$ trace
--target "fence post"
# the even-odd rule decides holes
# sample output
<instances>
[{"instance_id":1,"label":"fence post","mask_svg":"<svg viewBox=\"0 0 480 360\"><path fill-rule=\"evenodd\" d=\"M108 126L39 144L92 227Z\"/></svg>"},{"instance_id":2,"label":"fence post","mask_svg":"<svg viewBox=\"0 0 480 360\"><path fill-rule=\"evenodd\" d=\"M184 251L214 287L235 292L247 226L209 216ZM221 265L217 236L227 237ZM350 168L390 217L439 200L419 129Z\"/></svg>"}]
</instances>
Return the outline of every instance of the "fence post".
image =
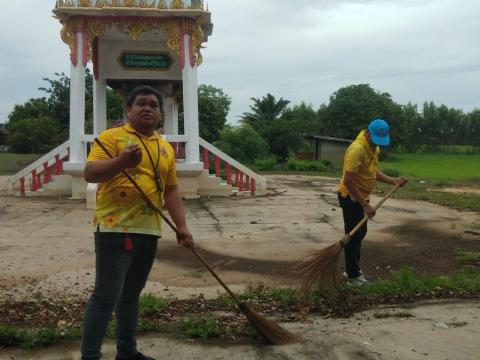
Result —
<instances>
[{"instance_id":1,"label":"fence post","mask_svg":"<svg viewBox=\"0 0 480 360\"><path fill-rule=\"evenodd\" d=\"M245 175L241 172L240 171L239 178L239 191L243 191L244 187L242 186L244 185L243 182L243 175Z\"/></svg>"},{"instance_id":2,"label":"fence post","mask_svg":"<svg viewBox=\"0 0 480 360\"><path fill-rule=\"evenodd\" d=\"M250 176L246 175L245 188L245 190L248 190L246 191L250 190Z\"/></svg>"},{"instance_id":3,"label":"fence post","mask_svg":"<svg viewBox=\"0 0 480 360\"><path fill-rule=\"evenodd\" d=\"M255 186L255 179L253 178L251 178L250 190L250 194L251 196L255 196L256 195Z\"/></svg>"}]
</instances>

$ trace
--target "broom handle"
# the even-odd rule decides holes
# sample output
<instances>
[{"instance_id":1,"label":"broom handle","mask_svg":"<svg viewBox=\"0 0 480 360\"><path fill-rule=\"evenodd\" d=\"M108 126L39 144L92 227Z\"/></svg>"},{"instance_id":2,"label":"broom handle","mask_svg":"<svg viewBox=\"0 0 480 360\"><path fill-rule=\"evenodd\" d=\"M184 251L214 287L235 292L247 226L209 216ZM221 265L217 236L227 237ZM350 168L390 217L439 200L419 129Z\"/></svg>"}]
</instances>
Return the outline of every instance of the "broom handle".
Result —
<instances>
[{"instance_id":1,"label":"broom handle","mask_svg":"<svg viewBox=\"0 0 480 360\"><path fill-rule=\"evenodd\" d=\"M161 217L177 235L180 235L176 227L162 212L151 200L144 192L139 186L133 178L124 170L121 171L134 186L139 192L150 207L160 215ZM239 299L220 278L210 265L206 261L198 252L193 246L190 249L200 262L203 264L234 300L239 307L241 307L241 303ZM99 139L95 138L94 140L111 159L113 159L112 155L109 151Z\"/></svg>"},{"instance_id":2,"label":"broom handle","mask_svg":"<svg viewBox=\"0 0 480 360\"><path fill-rule=\"evenodd\" d=\"M368 216L366 214L361 221L356 225L354 229L351 230L345 237L342 241L345 245L349 242L351 238L368 220ZM394 193L400 186L401 185L397 184L374 206L375 211L376 210Z\"/></svg>"}]
</instances>

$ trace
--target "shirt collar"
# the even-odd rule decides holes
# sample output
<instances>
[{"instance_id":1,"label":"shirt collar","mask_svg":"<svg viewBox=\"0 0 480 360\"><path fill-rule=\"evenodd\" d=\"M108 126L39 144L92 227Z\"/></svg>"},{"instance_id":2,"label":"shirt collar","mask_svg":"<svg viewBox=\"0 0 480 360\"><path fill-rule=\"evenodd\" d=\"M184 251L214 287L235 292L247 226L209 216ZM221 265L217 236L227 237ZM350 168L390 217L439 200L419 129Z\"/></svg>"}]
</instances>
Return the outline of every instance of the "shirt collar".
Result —
<instances>
[{"instance_id":1,"label":"shirt collar","mask_svg":"<svg viewBox=\"0 0 480 360\"><path fill-rule=\"evenodd\" d=\"M357 137L355 141L356 141L362 144L363 146L371 156L375 155L377 152L377 148L379 147L375 146L372 150L372 148L369 142L366 137L366 130L362 130Z\"/></svg>"},{"instance_id":2,"label":"shirt collar","mask_svg":"<svg viewBox=\"0 0 480 360\"><path fill-rule=\"evenodd\" d=\"M149 137L146 136L136 131L130 124L130 123L125 124L123 127L128 133L137 134L140 136L149 140L158 140L161 138L159 134L155 131L154 134Z\"/></svg>"}]
</instances>

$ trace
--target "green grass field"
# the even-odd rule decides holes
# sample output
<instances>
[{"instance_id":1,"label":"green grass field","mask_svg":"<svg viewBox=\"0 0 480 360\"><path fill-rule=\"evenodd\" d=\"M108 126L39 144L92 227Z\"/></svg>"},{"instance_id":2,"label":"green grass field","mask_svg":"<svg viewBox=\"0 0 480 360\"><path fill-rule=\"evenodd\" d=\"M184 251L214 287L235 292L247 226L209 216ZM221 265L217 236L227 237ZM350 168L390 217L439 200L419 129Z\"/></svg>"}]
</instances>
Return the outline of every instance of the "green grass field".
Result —
<instances>
[{"instance_id":1,"label":"green grass field","mask_svg":"<svg viewBox=\"0 0 480 360\"><path fill-rule=\"evenodd\" d=\"M16 173L40 157L42 155L34 154L22 154L4 153L0 153L0 175L12 175Z\"/></svg>"},{"instance_id":2,"label":"green grass field","mask_svg":"<svg viewBox=\"0 0 480 360\"><path fill-rule=\"evenodd\" d=\"M394 153L389 155L386 160L381 161L381 166L382 170L393 169L399 171L401 175L409 177L432 179L440 181L460 181L476 179L480 179L480 155L466 155L434 154L416 154Z\"/></svg>"}]
</instances>

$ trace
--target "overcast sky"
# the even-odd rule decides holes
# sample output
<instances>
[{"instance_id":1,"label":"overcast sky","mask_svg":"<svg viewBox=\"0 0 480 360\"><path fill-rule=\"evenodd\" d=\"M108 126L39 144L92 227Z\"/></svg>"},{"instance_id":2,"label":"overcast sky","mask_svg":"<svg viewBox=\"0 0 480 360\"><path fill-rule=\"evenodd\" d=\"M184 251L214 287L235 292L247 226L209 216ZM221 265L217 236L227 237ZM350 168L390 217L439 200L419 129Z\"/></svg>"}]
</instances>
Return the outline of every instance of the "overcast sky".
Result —
<instances>
[{"instance_id":1,"label":"overcast sky","mask_svg":"<svg viewBox=\"0 0 480 360\"><path fill-rule=\"evenodd\" d=\"M222 88L233 99L229 120L234 123L242 113L249 110L250 97L261 97L268 93L290 100L294 105L304 101L313 105L316 110L333 92L346 85L368 83L377 90L390 93L395 101L402 104L409 102L419 104L429 101L469 111L480 106L480 0L214 0L208 0L214 26L214 30L203 52L205 62L199 69L199 82ZM0 122L5 122L14 105L42 95L38 87L45 85L42 77L52 77L55 72L69 72L68 49L59 36L60 25L51 15L55 0L15 0L2 3L0 12Z\"/></svg>"}]
</instances>

